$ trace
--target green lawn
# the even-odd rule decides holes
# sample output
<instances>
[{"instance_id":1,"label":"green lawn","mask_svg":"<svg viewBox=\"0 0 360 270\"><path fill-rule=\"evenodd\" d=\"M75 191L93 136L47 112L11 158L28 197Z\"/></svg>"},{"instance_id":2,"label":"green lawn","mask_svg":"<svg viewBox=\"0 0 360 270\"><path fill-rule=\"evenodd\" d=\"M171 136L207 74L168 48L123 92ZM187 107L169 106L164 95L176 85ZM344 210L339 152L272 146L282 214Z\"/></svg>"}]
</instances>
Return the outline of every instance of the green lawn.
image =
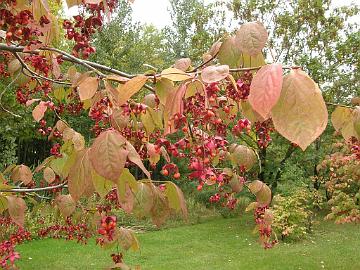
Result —
<instances>
[{"instance_id":1,"label":"green lawn","mask_svg":"<svg viewBox=\"0 0 360 270\"><path fill-rule=\"evenodd\" d=\"M185 269L207 270L212 269L244 269L248 270L255 269L338 269L355 270L360 269L360 225L337 225L326 222L316 228L316 232L308 239L300 242L286 244L282 243L270 250L264 250L256 242L256 236L251 234L252 224L241 218L219 219L206 222L206 223L138 234L141 246L141 252L136 253L130 252L125 255L126 262L131 265L140 264L143 269ZM65 269L103 269L112 262L107 251L101 250L92 239L86 247L72 242L48 239L29 242L18 247L22 257L19 263L20 269Z\"/></svg>"}]
</instances>

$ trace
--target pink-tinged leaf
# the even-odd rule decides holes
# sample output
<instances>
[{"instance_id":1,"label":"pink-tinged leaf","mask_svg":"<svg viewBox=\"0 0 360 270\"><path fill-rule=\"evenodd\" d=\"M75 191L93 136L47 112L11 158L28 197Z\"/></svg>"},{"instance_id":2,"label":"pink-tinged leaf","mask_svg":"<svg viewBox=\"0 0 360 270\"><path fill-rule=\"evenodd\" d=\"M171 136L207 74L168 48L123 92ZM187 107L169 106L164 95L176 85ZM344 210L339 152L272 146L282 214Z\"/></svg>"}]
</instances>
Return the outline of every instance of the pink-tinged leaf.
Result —
<instances>
[{"instance_id":1,"label":"pink-tinged leaf","mask_svg":"<svg viewBox=\"0 0 360 270\"><path fill-rule=\"evenodd\" d=\"M76 207L76 203L69 193L68 195L59 195L55 198L55 202L59 209L61 213L64 217L68 217L69 216L75 211Z\"/></svg>"},{"instance_id":2,"label":"pink-tinged leaf","mask_svg":"<svg viewBox=\"0 0 360 270\"><path fill-rule=\"evenodd\" d=\"M239 193L240 192L243 190L243 184L244 186L243 182L240 181L239 176L235 174L235 176L234 174L229 182L229 184L233 192Z\"/></svg>"},{"instance_id":3,"label":"pink-tinged leaf","mask_svg":"<svg viewBox=\"0 0 360 270\"><path fill-rule=\"evenodd\" d=\"M165 194L168 200L170 209L171 208L178 212L181 212L185 220L189 219L188 218L188 214L186 204L183 193L179 187L172 182L168 182L164 185L166 185Z\"/></svg>"},{"instance_id":4,"label":"pink-tinged leaf","mask_svg":"<svg viewBox=\"0 0 360 270\"><path fill-rule=\"evenodd\" d=\"M170 134L176 132L175 124L174 123L174 116L177 114L182 114L184 109L183 97L184 97L187 88L185 84L181 84L178 89L173 89L169 94L166 100L164 111L165 134L165 135Z\"/></svg>"},{"instance_id":5,"label":"pink-tinged leaf","mask_svg":"<svg viewBox=\"0 0 360 270\"><path fill-rule=\"evenodd\" d=\"M26 105L27 107L32 105L34 103L38 101L40 101L40 99L32 99L27 101L26 100Z\"/></svg>"},{"instance_id":6,"label":"pink-tinged leaf","mask_svg":"<svg viewBox=\"0 0 360 270\"><path fill-rule=\"evenodd\" d=\"M148 143L146 144L147 150L147 152L149 156L149 160L151 165L153 166L157 164L160 159L160 149L155 149L155 145L150 143Z\"/></svg>"},{"instance_id":7,"label":"pink-tinged leaf","mask_svg":"<svg viewBox=\"0 0 360 270\"><path fill-rule=\"evenodd\" d=\"M123 115L123 110L118 108L114 108L111 115L110 121L113 128L119 131L126 127L129 123L129 116L124 114Z\"/></svg>"},{"instance_id":8,"label":"pink-tinged leaf","mask_svg":"<svg viewBox=\"0 0 360 270\"><path fill-rule=\"evenodd\" d=\"M88 195L88 191L93 187L92 180L92 173L91 175L92 167L89 158L89 149L84 149L78 152L77 151L75 162L72 166L69 173L68 180L68 186L69 192L74 200L78 201L82 195Z\"/></svg>"},{"instance_id":9,"label":"pink-tinged leaf","mask_svg":"<svg viewBox=\"0 0 360 270\"><path fill-rule=\"evenodd\" d=\"M39 122L44 116L47 109L47 107L46 102L42 101L40 101L40 103L36 106L32 112L32 115L35 121Z\"/></svg>"},{"instance_id":10,"label":"pink-tinged leaf","mask_svg":"<svg viewBox=\"0 0 360 270\"><path fill-rule=\"evenodd\" d=\"M17 165L12 171L11 178L14 182L21 181L26 185L30 183L32 180L33 175L29 167L25 165Z\"/></svg>"},{"instance_id":11,"label":"pink-tinged leaf","mask_svg":"<svg viewBox=\"0 0 360 270\"><path fill-rule=\"evenodd\" d=\"M57 58L53 53L52 55L52 68L53 74L57 80L58 79L59 79L61 75L61 71L60 66L57 60Z\"/></svg>"},{"instance_id":12,"label":"pink-tinged leaf","mask_svg":"<svg viewBox=\"0 0 360 270\"><path fill-rule=\"evenodd\" d=\"M227 65L222 65L220 66L210 66L203 69L201 74L202 80L206 83L212 83L217 82L224 79L228 76L229 72L229 66Z\"/></svg>"},{"instance_id":13,"label":"pink-tinged leaf","mask_svg":"<svg viewBox=\"0 0 360 270\"><path fill-rule=\"evenodd\" d=\"M128 182L124 181L123 180L123 185L119 186L118 186L117 190L118 194L118 202L123 210L127 213L129 214L132 213L134 205L134 194L130 187ZM123 193L121 196L120 193Z\"/></svg>"},{"instance_id":14,"label":"pink-tinged leaf","mask_svg":"<svg viewBox=\"0 0 360 270\"><path fill-rule=\"evenodd\" d=\"M151 217L154 224L158 227L159 227L165 222L167 218L170 214L169 204L168 201L163 193L156 187L152 184L148 185L151 187L153 194L154 197L153 206L150 213L151 213Z\"/></svg>"},{"instance_id":15,"label":"pink-tinged leaf","mask_svg":"<svg viewBox=\"0 0 360 270\"><path fill-rule=\"evenodd\" d=\"M115 130L108 130L103 132L96 138L91 147L90 152L90 158L92 165L97 173L107 179L112 181L116 183L125 165L129 151L123 148L127 140L117 131Z\"/></svg>"},{"instance_id":16,"label":"pink-tinged leaf","mask_svg":"<svg viewBox=\"0 0 360 270\"><path fill-rule=\"evenodd\" d=\"M253 109L258 113L265 119L270 118L270 114L271 110L275 105L280 97L282 86L283 77L282 76L282 64L271 64L264 66L259 70L258 70L251 83L250 89L250 93L248 99Z\"/></svg>"},{"instance_id":17,"label":"pink-tinged leaf","mask_svg":"<svg viewBox=\"0 0 360 270\"><path fill-rule=\"evenodd\" d=\"M126 149L128 152L128 159L139 167L144 173L147 177L149 179L151 179L151 177L150 173L145 167L143 164L142 160L140 156L137 152L136 150L131 143L127 142L126 143Z\"/></svg>"},{"instance_id":18,"label":"pink-tinged leaf","mask_svg":"<svg viewBox=\"0 0 360 270\"><path fill-rule=\"evenodd\" d=\"M236 41L238 44L241 51L251 56L255 56L260 53L263 48L264 48L268 38L268 34L263 24L259 22L249 22L242 25L236 34Z\"/></svg>"},{"instance_id":19,"label":"pink-tinged leaf","mask_svg":"<svg viewBox=\"0 0 360 270\"><path fill-rule=\"evenodd\" d=\"M275 128L280 134L292 142L300 146L303 151L325 130L328 119L328 112L320 90L317 84L304 72L298 69L291 71L284 79L281 94L279 100L272 110L272 117Z\"/></svg>"},{"instance_id":20,"label":"pink-tinged leaf","mask_svg":"<svg viewBox=\"0 0 360 270\"><path fill-rule=\"evenodd\" d=\"M21 227L25 226L24 225L25 212L27 208L25 201L22 198L14 196L7 196L8 208L9 213L11 218L15 223Z\"/></svg>"},{"instance_id":21,"label":"pink-tinged leaf","mask_svg":"<svg viewBox=\"0 0 360 270\"><path fill-rule=\"evenodd\" d=\"M54 171L49 167L47 167L44 169L43 176L46 182L51 183L54 181L56 176Z\"/></svg>"},{"instance_id":22,"label":"pink-tinged leaf","mask_svg":"<svg viewBox=\"0 0 360 270\"><path fill-rule=\"evenodd\" d=\"M134 78L127 82L123 85L119 85L118 90L118 99L117 101L119 106L123 105L126 102L144 86L147 80L146 76L141 75Z\"/></svg>"},{"instance_id":23,"label":"pink-tinged leaf","mask_svg":"<svg viewBox=\"0 0 360 270\"><path fill-rule=\"evenodd\" d=\"M174 66L174 68L184 71L186 71L191 65L191 59L189 58L182 58L177 60L176 59Z\"/></svg>"},{"instance_id":24,"label":"pink-tinged leaf","mask_svg":"<svg viewBox=\"0 0 360 270\"><path fill-rule=\"evenodd\" d=\"M94 77L87 77L80 82L78 86L78 90L80 99L82 101L90 99L94 96L98 88L99 82L98 78Z\"/></svg>"}]
</instances>

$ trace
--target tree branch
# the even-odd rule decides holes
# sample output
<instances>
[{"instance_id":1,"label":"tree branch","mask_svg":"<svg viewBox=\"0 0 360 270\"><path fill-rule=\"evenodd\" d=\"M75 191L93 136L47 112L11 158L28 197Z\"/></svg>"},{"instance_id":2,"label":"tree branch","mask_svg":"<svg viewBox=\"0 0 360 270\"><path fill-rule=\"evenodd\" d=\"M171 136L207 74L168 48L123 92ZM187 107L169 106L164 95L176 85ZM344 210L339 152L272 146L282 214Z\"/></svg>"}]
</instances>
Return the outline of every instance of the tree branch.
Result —
<instances>
[{"instance_id":1,"label":"tree branch","mask_svg":"<svg viewBox=\"0 0 360 270\"><path fill-rule=\"evenodd\" d=\"M36 192L50 190L63 187L63 188L67 188L66 182L63 183L55 186L51 186L39 188L18 188L8 189L0 190L0 192L7 193L19 193L32 192Z\"/></svg>"}]
</instances>

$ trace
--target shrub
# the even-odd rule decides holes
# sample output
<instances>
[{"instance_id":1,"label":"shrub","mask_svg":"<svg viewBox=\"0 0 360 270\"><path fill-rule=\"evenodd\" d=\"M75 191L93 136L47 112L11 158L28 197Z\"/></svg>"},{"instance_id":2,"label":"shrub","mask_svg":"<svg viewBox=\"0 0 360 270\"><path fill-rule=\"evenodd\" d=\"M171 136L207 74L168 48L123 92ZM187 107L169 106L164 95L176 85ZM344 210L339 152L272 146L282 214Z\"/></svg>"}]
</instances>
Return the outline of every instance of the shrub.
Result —
<instances>
[{"instance_id":1,"label":"shrub","mask_svg":"<svg viewBox=\"0 0 360 270\"><path fill-rule=\"evenodd\" d=\"M274 216L273 225L272 223L273 228L276 233L281 235L282 241L287 237L294 239L299 239L303 237L308 233L312 231L313 220L314 214L313 210L315 206L320 208L319 199L320 197L317 191L310 191L306 189L302 188L296 190L293 194L288 196L278 195L274 196L274 202L272 211Z\"/></svg>"},{"instance_id":2,"label":"shrub","mask_svg":"<svg viewBox=\"0 0 360 270\"><path fill-rule=\"evenodd\" d=\"M319 177L320 181L325 183L325 186L329 200L328 202L331 212L326 217L326 219L333 219L337 223L360 222L360 159L360 142L355 140L347 144L341 143L334 144L334 150L338 151L326 157L326 159L318 165Z\"/></svg>"}]
</instances>

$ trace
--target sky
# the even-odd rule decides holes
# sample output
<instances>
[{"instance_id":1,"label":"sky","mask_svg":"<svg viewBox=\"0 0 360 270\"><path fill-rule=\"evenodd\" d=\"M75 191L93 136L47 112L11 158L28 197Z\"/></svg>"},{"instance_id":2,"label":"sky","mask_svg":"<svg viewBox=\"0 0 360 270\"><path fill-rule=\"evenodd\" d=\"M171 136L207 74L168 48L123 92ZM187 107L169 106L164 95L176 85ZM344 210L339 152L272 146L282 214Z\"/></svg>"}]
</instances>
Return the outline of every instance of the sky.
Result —
<instances>
[{"instance_id":1,"label":"sky","mask_svg":"<svg viewBox=\"0 0 360 270\"><path fill-rule=\"evenodd\" d=\"M168 0L135 0L133 4L131 5L133 10L133 17L134 21L138 21L142 23L151 24L155 25L159 29L171 24L171 20L170 15L168 11L170 5ZM352 2L360 5L360 0L333 0L333 7L344 5L348 5ZM67 13L72 15L76 13L77 9L78 8L74 7ZM217 1L215 0L203 0L206 4ZM359 19L359 16L356 17Z\"/></svg>"}]
</instances>

